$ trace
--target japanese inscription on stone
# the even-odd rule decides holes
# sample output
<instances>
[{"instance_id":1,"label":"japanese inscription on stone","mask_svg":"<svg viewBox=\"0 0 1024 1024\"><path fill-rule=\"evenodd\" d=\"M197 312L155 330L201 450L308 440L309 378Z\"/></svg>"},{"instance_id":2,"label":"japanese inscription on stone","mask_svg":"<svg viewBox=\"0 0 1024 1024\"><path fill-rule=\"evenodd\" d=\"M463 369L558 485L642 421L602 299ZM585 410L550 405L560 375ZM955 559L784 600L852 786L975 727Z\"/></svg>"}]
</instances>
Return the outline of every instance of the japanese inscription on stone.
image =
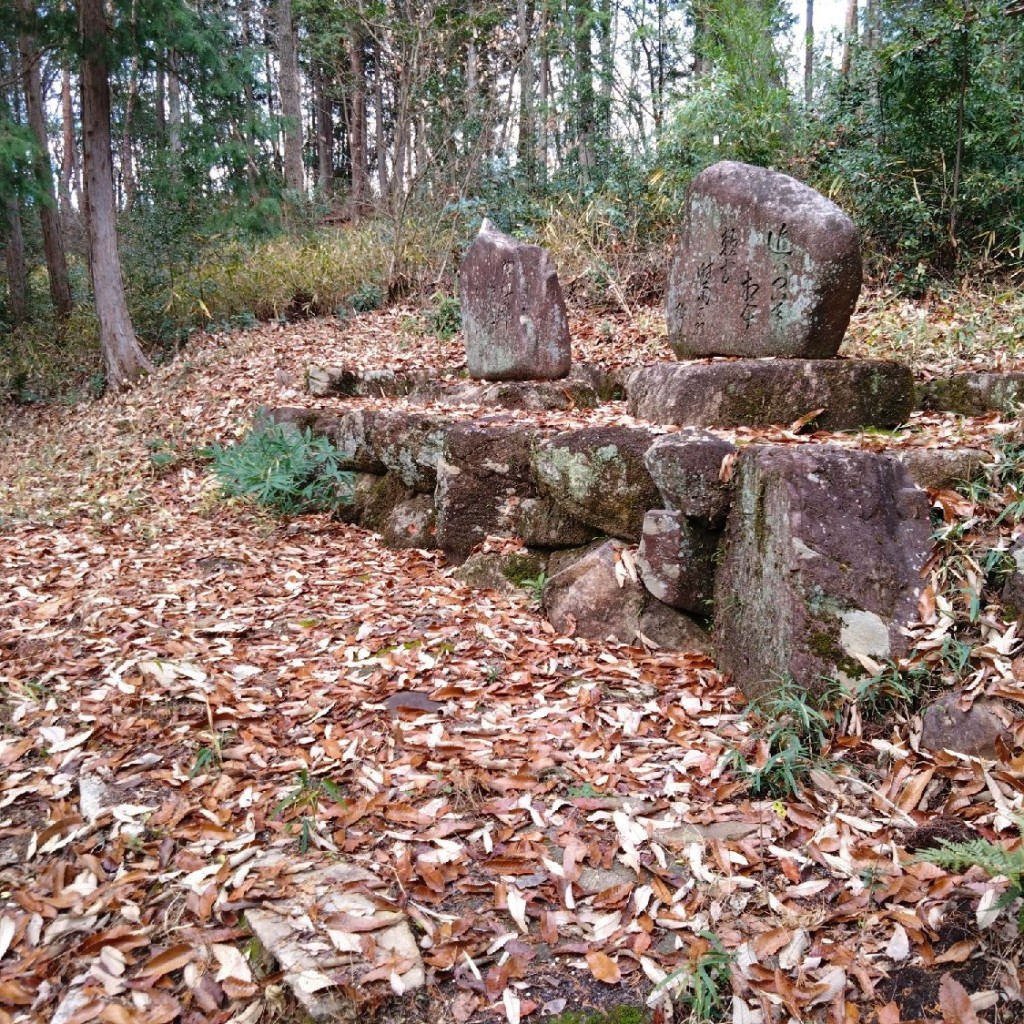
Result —
<instances>
[{"instance_id":1,"label":"japanese inscription on stone","mask_svg":"<svg viewBox=\"0 0 1024 1024\"><path fill-rule=\"evenodd\" d=\"M828 358L835 354L855 304L861 280L859 246L852 222L829 200L793 179L762 168L724 162L701 173L690 188L686 217L671 267L668 296L669 339L679 358L722 355Z\"/></svg>"}]
</instances>

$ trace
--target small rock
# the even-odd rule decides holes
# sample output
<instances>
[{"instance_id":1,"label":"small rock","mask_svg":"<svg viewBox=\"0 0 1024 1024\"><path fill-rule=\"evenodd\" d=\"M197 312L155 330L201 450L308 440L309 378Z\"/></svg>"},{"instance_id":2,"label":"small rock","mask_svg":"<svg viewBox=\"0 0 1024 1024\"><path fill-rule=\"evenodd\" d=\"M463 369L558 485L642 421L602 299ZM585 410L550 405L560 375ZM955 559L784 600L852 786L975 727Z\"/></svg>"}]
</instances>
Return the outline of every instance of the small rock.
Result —
<instances>
[{"instance_id":1,"label":"small rock","mask_svg":"<svg viewBox=\"0 0 1024 1024\"><path fill-rule=\"evenodd\" d=\"M398 502L393 508L387 518L382 534L383 543L392 548L432 549L437 547L435 526L436 518L433 497L425 494L415 494L411 498Z\"/></svg>"},{"instance_id":2,"label":"small rock","mask_svg":"<svg viewBox=\"0 0 1024 1024\"><path fill-rule=\"evenodd\" d=\"M999 702L977 698L966 711L960 706L961 694L953 692L942 696L923 710L920 747L935 753L946 749L970 756L992 759L997 756L996 744L999 739L1008 735L1005 723L998 712L1002 706Z\"/></svg>"},{"instance_id":3,"label":"small rock","mask_svg":"<svg viewBox=\"0 0 1024 1024\"><path fill-rule=\"evenodd\" d=\"M659 601L678 609L708 616L713 595L715 562L719 536L695 525L679 511L651 510L646 515L636 562L644 586Z\"/></svg>"},{"instance_id":4,"label":"small rock","mask_svg":"<svg viewBox=\"0 0 1024 1024\"><path fill-rule=\"evenodd\" d=\"M902 462L918 486L931 490L945 490L972 480L977 477L983 465L991 460L991 456L982 449L970 448L941 449L937 448L906 448L892 450L892 454Z\"/></svg>"},{"instance_id":5,"label":"small rock","mask_svg":"<svg viewBox=\"0 0 1024 1024\"><path fill-rule=\"evenodd\" d=\"M626 644L635 642L645 598L644 587L627 575L616 574L616 566L627 547L618 541L608 541L586 551L582 557L550 578L543 592L543 607L550 621L561 632L597 639L613 639Z\"/></svg>"},{"instance_id":6,"label":"small rock","mask_svg":"<svg viewBox=\"0 0 1024 1024\"><path fill-rule=\"evenodd\" d=\"M1012 615L1019 616L1024 614L1024 533L1015 538L1009 549L1008 553L1013 560L1014 568L1005 580L1001 595L1008 612Z\"/></svg>"},{"instance_id":7,"label":"small rock","mask_svg":"<svg viewBox=\"0 0 1024 1024\"><path fill-rule=\"evenodd\" d=\"M648 599L638 621L637 632L638 636L651 642L661 649L669 651L686 652L698 652L709 655L713 655L713 647L709 631L689 616L678 610L656 600Z\"/></svg>"},{"instance_id":8,"label":"small rock","mask_svg":"<svg viewBox=\"0 0 1024 1024\"><path fill-rule=\"evenodd\" d=\"M545 570L545 559L540 555L529 552L480 552L469 557L454 573L455 578L476 589L488 589L509 595L522 592L522 581L541 577Z\"/></svg>"}]
</instances>

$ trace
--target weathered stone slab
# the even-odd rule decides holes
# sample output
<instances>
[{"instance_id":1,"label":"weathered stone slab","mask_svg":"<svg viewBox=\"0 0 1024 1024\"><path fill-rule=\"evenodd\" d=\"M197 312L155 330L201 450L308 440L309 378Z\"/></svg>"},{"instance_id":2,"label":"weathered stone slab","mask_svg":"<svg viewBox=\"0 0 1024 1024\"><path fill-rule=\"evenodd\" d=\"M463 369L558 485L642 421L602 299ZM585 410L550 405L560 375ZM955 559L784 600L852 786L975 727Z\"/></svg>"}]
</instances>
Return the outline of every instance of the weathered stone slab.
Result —
<instances>
[{"instance_id":1,"label":"weathered stone slab","mask_svg":"<svg viewBox=\"0 0 1024 1024\"><path fill-rule=\"evenodd\" d=\"M1013 415L1024 402L1024 372L1008 372L1002 373L969 371L930 381L919 385L919 407L925 410L954 412L966 416L978 416L992 411Z\"/></svg>"},{"instance_id":2,"label":"weathered stone slab","mask_svg":"<svg viewBox=\"0 0 1024 1024\"><path fill-rule=\"evenodd\" d=\"M537 490L531 473L530 454L535 441L535 432L507 425L479 425L470 423L452 426L447 432L443 453L437 467L438 480L435 501L437 512L437 541L450 561L462 563L474 547L488 536L518 536L518 511L523 498L537 498Z\"/></svg>"},{"instance_id":3,"label":"weathered stone slab","mask_svg":"<svg viewBox=\"0 0 1024 1024\"><path fill-rule=\"evenodd\" d=\"M696 426L750 426L787 425L815 410L822 409L814 425L827 430L845 430L871 426L894 427L908 419L913 407L913 377L908 367L888 362L871 360L742 360L730 362L652 365L633 372L627 383L628 409L632 415L656 423Z\"/></svg>"},{"instance_id":4,"label":"weathered stone slab","mask_svg":"<svg viewBox=\"0 0 1024 1024\"><path fill-rule=\"evenodd\" d=\"M290 874L295 895L245 911L246 923L260 942L281 966L283 979L312 1020L337 1020L351 1004L351 995L346 993L368 973L387 978L393 991L399 995L423 986L426 976L418 946L403 913L381 909L371 896L372 890L384 888L379 878L353 864L342 862Z\"/></svg>"},{"instance_id":5,"label":"weathered stone slab","mask_svg":"<svg viewBox=\"0 0 1024 1024\"><path fill-rule=\"evenodd\" d=\"M773 170L724 160L703 171L690 185L682 230L670 267L667 304L669 342L679 359L718 355L828 359L837 353L858 298L862 275L860 249L855 226L840 208L819 193L795 179Z\"/></svg>"},{"instance_id":6,"label":"weathered stone slab","mask_svg":"<svg viewBox=\"0 0 1024 1024\"><path fill-rule=\"evenodd\" d=\"M540 490L577 520L611 536L633 541L640 540L644 515L649 509L660 505L661 499L644 461L644 456L656 437L647 430L624 427L593 427L558 434L539 445L533 457L533 469Z\"/></svg>"},{"instance_id":7,"label":"weathered stone slab","mask_svg":"<svg viewBox=\"0 0 1024 1024\"><path fill-rule=\"evenodd\" d=\"M636 562L643 585L657 600L678 609L701 615L709 615L714 586L715 558L719 537L708 530L695 525L679 511L651 510L646 515Z\"/></svg>"},{"instance_id":8,"label":"weathered stone slab","mask_svg":"<svg viewBox=\"0 0 1024 1024\"><path fill-rule=\"evenodd\" d=\"M571 362L570 339L566 309L555 269L546 251L538 246L522 243L506 235L485 219L478 235L467 252L459 271L460 299L469 375L484 380L557 379L568 374Z\"/></svg>"},{"instance_id":9,"label":"weathered stone slab","mask_svg":"<svg viewBox=\"0 0 1024 1024\"><path fill-rule=\"evenodd\" d=\"M785 677L810 690L821 688L824 679L863 674L859 654L876 661L903 655L908 642L902 631L916 616L922 583L920 573L932 548L928 498L895 458L825 444L790 447L755 446L743 452L737 462L735 499L728 523L715 589L715 640L721 666L751 698L778 685Z\"/></svg>"},{"instance_id":10,"label":"weathered stone slab","mask_svg":"<svg viewBox=\"0 0 1024 1024\"><path fill-rule=\"evenodd\" d=\"M677 433L665 435L657 439L645 455L645 463L667 507L717 528L724 523L731 501L731 485L721 479L723 461L738 450L734 445L707 432L694 429L685 429Z\"/></svg>"},{"instance_id":11,"label":"weathered stone slab","mask_svg":"<svg viewBox=\"0 0 1024 1024\"><path fill-rule=\"evenodd\" d=\"M347 367L312 365L307 367L305 377L306 391L313 396L322 397L334 396L355 397L403 397L427 388L431 382L429 374L424 371L364 370Z\"/></svg>"},{"instance_id":12,"label":"weathered stone slab","mask_svg":"<svg viewBox=\"0 0 1024 1024\"><path fill-rule=\"evenodd\" d=\"M595 408L599 403L599 397L595 389L588 383L568 378L558 381L507 381L492 383L467 382L436 393L436 398L441 401L454 404L471 404L486 407L528 411L567 410L578 408Z\"/></svg>"}]
</instances>

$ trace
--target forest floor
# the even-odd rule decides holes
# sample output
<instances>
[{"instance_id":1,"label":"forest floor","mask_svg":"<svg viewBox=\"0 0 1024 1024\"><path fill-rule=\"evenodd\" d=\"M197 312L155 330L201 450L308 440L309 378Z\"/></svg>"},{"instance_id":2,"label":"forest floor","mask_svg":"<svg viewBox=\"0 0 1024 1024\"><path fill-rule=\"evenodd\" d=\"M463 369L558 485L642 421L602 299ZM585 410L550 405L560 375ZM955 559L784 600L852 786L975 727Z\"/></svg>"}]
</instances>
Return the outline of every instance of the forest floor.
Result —
<instances>
[{"instance_id":1,"label":"forest floor","mask_svg":"<svg viewBox=\"0 0 1024 1024\"><path fill-rule=\"evenodd\" d=\"M797 799L757 800L721 759L736 746L757 758L757 733L737 694L706 659L555 635L529 597L472 591L455 580L438 552L386 550L371 534L317 515L277 521L254 506L222 500L199 450L242 437L258 405L303 405L303 370L310 363L451 369L461 362L461 343L428 336L420 312L398 309L347 320L268 325L228 336L200 336L135 391L73 408L0 406L0 1022L301 1020L280 979L246 929L246 909L302 894L301 865L347 860L371 870L386 886L374 898L412 919L428 974L422 994L397 996L403 969L360 940L376 966L370 977L340 977L352 1018L465 1022L534 1019L567 1010L653 1002L657 1020L682 1019L722 997L706 1019L738 1022L1022 1022L1021 940L1013 914L996 903L1008 884L976 868L954 874L914 856L939 833L1014 843L1024 799L1023 729L996 762L918 751L919 717L912 708L873 724L849 708ZM932 495L948 526L916 633L919 660L948 683L956 675L972 692L1024 703L1016 628L986 581L979 551L1006 549L1015 523L997 515L1020 495L976 489ZM962 300L931 307L872 296L856 319L845 354L903 357L924 377L962 367L1024 369L1024 306ZM918 414L900 431L835 435L740 429L727 436L789 444L824 441L868 447L976 445L993 454L1020 425L1008 420ZM575 358L625 366L667 358L660 310L577 318L573 322ZM551 418L629 422L620 403ZM404 708L387 698L413 690L442 705Z\"/></svg>"}]
</instances>

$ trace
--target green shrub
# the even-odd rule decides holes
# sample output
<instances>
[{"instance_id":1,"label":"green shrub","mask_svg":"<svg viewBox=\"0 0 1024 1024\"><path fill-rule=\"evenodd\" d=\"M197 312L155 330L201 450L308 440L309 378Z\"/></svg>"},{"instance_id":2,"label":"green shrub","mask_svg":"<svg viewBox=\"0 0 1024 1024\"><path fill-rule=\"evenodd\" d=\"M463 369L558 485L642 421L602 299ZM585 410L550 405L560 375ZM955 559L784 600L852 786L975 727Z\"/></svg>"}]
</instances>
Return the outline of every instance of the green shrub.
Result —
<instances>
[{"instance_id":1,"label":"green shrub","mask_svg":"<svg viewBox=\"0 0 1024 1024\"><path fill-rule=\"evenodd\" d=\"M314 438L309 428L300 430L292 426L276 424L252 432L241 443L225 448L212 448L213 468L225 496L249 498L281 515L293 515L323 511L337 512L341 507L351 503L353 496L352 474L339 468L339 451L325 438Z\"/></svg>"},{"instance_id":2,"label":"green shrub","mask_svg":"<svg viewBox=\"0 0 1024 1024\"><path fill-rule=\"evenodd\" d=\"M428 321L430 329L435 336L443 340L449 340L462 329L460 300L456 297L438 293L433 296L434 306L428 316Z\"/></svg>"}]
</instances>

